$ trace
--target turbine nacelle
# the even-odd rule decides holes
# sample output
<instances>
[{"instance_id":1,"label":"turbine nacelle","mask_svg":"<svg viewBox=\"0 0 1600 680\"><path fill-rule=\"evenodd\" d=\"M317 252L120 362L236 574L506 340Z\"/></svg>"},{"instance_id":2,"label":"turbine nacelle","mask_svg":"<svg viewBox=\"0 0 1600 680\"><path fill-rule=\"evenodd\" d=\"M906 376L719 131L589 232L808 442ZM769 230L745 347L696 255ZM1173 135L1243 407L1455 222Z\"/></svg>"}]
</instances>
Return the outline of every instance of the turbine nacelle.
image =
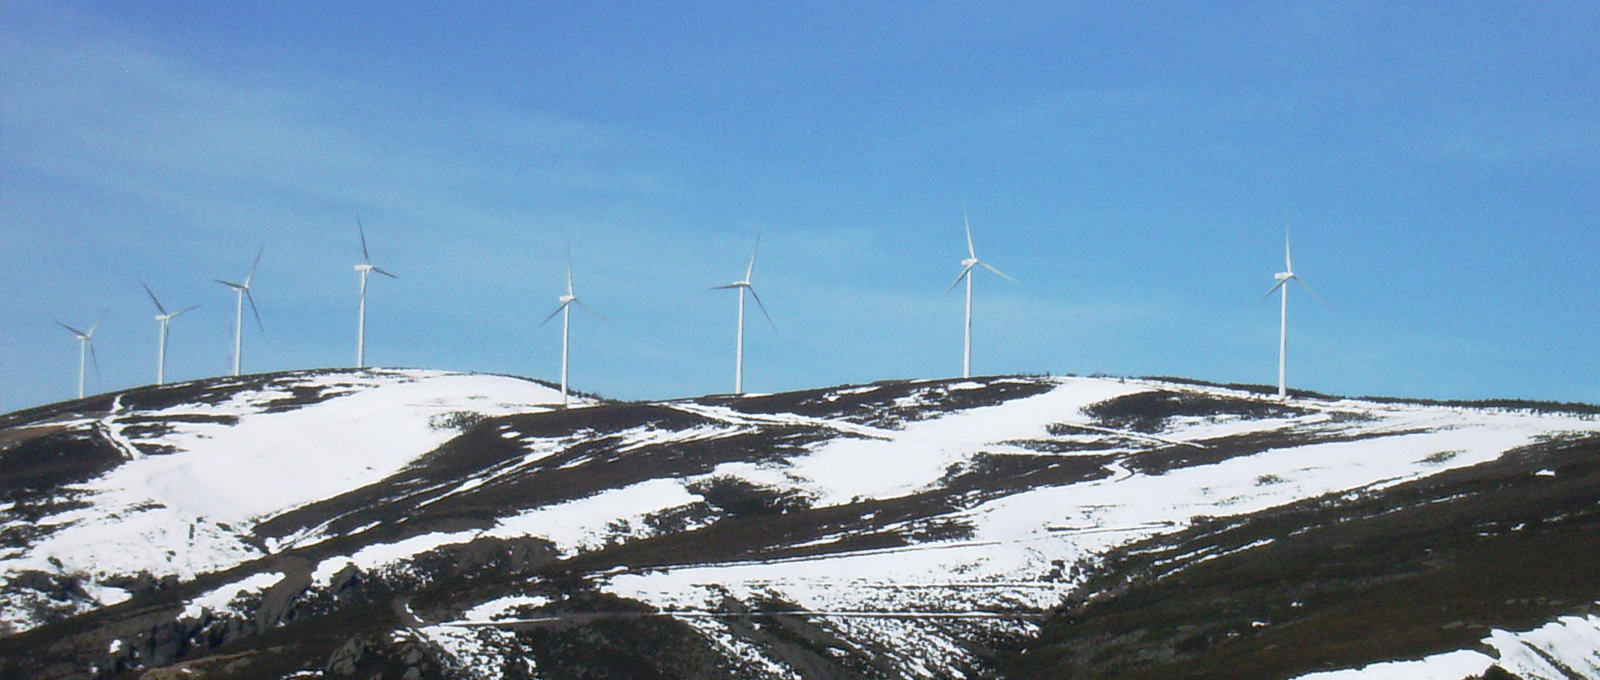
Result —
<instances>
[{"instance_id":1,"label":"turbine nacelle","mask_svg":"<svg viewBox=\"0 0 1600 680\"><path fill-rule=\"evenodd\" d=\"M1281 301L1278 373L1278 399L1288 399L1288 392L1286 383L1288 290L1290 281L1297 283L1308 292L1326 305L1327 301L1318 293L1295 274L1292 265L1292 252L1287 224L1285 230L1285 271L1274 274L1276 283L1261 297L1262 301L1281 290L1283 296Z\"/></svg>"},{"instance_id":2,"label":"turbine nacelle","mask_svg":"<svg viewBox=\"0 0 1600 680\"><path fill-rule=\"evenodd\" d=\"M747 290L764 317L775 331L776 326L752 284L754 265L759 249L760 235L758 232L747 268L745 277L727 285L713 287L714 290L732 289L738 291L738 320L736 338L734 395L743 395L744 320L745 312L745 294Z\"/></svg>"},{"instance_id":3,"label":"turbine nacelle","mask_svg":"<svg viewBox=\"0 0 1600 680\"><path fill-rule=\"evenodd\" d=\"M247 274L242 283L231 282L219 279L213 279L218 283L227 286L235 291L237 295L233 360L233 375L239 375L242 361L242 340L244 320L243 314L244 304L248 302L259 329L264 331L259 311L250 290L251 283L264 251L263 245L255 257Z\"/></svg>"},{"instance_id":4,"label":"turbine nacelle","mask_svg":"<svg viewBox=\"0 0 1600 680\"><path fill-rule=\"evenodd\" d=\"M157 385L164 384L164 370L166 353L168 325L171 320L198 307L198 304L173 312L169 312L146 283L141 282L152 302L160 313L154 317L160 325L160 341L158 356Z\"/></svg>"},{"instance_id":5,"label":"turbine nacelle","mask_svg":"<svg viewBox=\"0 0 1600 680\"><path fill-rule=\"evenodd\" d=\"M97 376L99 372L98 358L92 341L92 337L98 326L109 311L109 306L86 331L81 330L57 320L56 323L72 333L80 343L80 366L78 386L78 398L82 398L84 394L86 359L93 359Z\"/></svg>"},{"instance_id":6,"label":"turbine nacelle","mask_svg":"<svg viewBox=\"0 0 1600 680\"><path fill-rule=\"evenodd\" d=\"M538 325L543 326L558 315L563 315L562 335L561 388L563 409L569 405L568 370L571 312L571 308L574 303L609 324L607 319L587 306L583 301L576 296L573 283L571 249L569 243L566 250L566 293L558 296L559 306Z\"/></svg>"},{"instance_id":7,"label":"turbine nacelle","mask_svg":"<svg viewBox=\"0 0 1600 680\"><path fill-rule=\"evenodd\" d=\"M1015 279L978 258L972 236L969 218L965 207L963 207L963 217L964 229L969 256L961 261L962 271L945 291L947 295L965 280L967 284L966 291L966 311L964 328L963 357L963 377L970 377L971 371L972 287L975 269L981 267L1001 277L1016 283Z\"/></svg>"},{"instance_id":8,"label":"turbine nacelle","mask_svg":"<svg viewBox=\"0 0 1600 680\"><path fill-rule=\"evenodd\" d=\"M394 278L398 278L397 276L373 265L371 261L370 255L364 235L364 228L358 215L357 214L358 230L358 234L361 244L363 259L363 263L354 266L354 271L362 273L373 272Z\"/></svg>"}]
</instances>

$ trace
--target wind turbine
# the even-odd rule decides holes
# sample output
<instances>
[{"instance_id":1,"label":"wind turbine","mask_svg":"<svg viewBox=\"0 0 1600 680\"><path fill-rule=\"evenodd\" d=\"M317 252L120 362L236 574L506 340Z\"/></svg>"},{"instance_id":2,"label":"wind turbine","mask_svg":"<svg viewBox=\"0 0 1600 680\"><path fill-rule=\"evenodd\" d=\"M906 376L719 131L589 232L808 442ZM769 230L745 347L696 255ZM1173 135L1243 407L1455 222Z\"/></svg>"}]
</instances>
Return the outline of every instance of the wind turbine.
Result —
<instances>
[{"instance_id":1,"label":"wind turbine","mask_svg":"<svg viewBox=\"0 0 1600 680\"><path fill-rule=\"evenodd\" d=\"M727 285L714 287L713 289L735 289L739 290L738 323L736 347L735 395L743 394L742 382L743 376L745 298L744 294L747 289L750 294L756 301L764 316L775 331L776 327L751 283L755 259L759 248L760 235L758 234L746 274L743 279Z\"/></svg>"},{"instance_id":2,"label":"wind turbine","mask_svg":"<svg viewBox=\"0 0 1600 680\"><path fill-rule=\"evenodd\" d=\"M150 298L160 313L155 318L159 323L158 368L158 385L164 384L164 368L167 344L169 322L178 316L194 309L199 305L191 306L174 313L169 313L146 283L142 284Z\"/></svg>"},{"instance_id":3,"label":"wind turbine","mask_svg":"<svg viewBox=\"0 0 1600 680\"><path fill-rule=\"evenodd\" d=\"M570 308L573 302L605 321L605 317L596 312L575 296L573 285L570 249L570 245L567 250L566 289L567 293L558 297L559 305L554 311L541 322L540 327L547 323L558 314L563 314L563 321L561 379L562 404L564 408L569 404L568 378L569 341L570 333Z\"/></svg>"},{"instance_id":4,"label":"wind turbine","mask_svg":"<svg viewBox=\"0 0 1600 680\"><path fill-rule=\"evenodd\" d=\"M360 237L364 262L353 267L360 275L360 297L358 331L358 347L357 368L364 368L365 309L366 305L366 294L369 275L374 272L397 279L396 275L372 265L364 235L364 229L358 215L358 233Z\"/></svg>"},{"instance_id":5,"label":"wind turbine","mask_svg":"<svg viewBox=\"0 0 1600 680\"><path fill-rule=\"evenodd\" d=\"M1018 283L1014 278L979 260L976 256L970 229L970 221L964 208L963 215L965 226L969 257L961 261L963 271L945 292L947 294L965 279L966 283L966 307L963 364L963 379L971 376L971 347L973 268L980 266L1014 283Z\"/></svg>"},{"instance_id":6,"label":"wind turbine","mask_svg":"<svg viewBox=\"0 0 1600 680\"><path fill-rule=\"evenodd\" d=\"M1278 373L1278 399L1287 399L1286 380L1287 303L1288 283L1293 280L1326 304L1325 300L1293 272L1289 233L1286 226L1285 237L1285 271L1275 274L1276 284L1262 297L1263 301L1274 292L1282 290L1282 299L1280 321L1280 335Z\"/></svg>"},{"instance_id":7,"label":"wind turbine","mask_svg":"<svg viewBox=\"0 0 1600 680\"><path fill-rule=\"evenodd\" d=\"M253 313L258 323L258 328L265 329L262 325L258 310L250 292L250 285L255 271L264 250L264 245L259 251L247 275L242 283L238 283L215 279L219 283L234 289L238 298L236 313L235 338L233 357L232 374L236 376L240 375L242 342L242 327L244 302L248 299Z\"/></svg>"},{"instance_id":8,"label":"wind turbine","mask_svg":"<svg viewBox=\"0 0 1600 680\"><path fill-rule=\"evenodd\" d=\"M78 381L77 398L82 399L85 393L85 376L88 359L92 357L98 374L98 359L92 344L92 337L99 324L109 310L108 307L96 320L86 332L57 320L57 323L75 335L80 343L80 367Z\"/></svg>"}]
</instances>

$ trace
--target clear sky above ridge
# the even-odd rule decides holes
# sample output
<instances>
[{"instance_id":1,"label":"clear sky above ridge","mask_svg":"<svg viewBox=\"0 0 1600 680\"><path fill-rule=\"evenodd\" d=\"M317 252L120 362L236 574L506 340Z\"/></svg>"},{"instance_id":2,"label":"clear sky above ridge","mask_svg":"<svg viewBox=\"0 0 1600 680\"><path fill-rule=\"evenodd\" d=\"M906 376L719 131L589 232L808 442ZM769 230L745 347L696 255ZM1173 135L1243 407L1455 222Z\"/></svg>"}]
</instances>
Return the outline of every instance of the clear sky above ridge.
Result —
<instances>
[{"instance_id":1,"label":"clear sky above ridge","mask_svg":"<svg viewBox=\"0 0 1600 680\"><path fill-rule=\"evenodd\" d=\"M875 3L100 3L19 1L0 4L0 411L65 399L75 394L78 344L56 321L86 325L110 307L95 339L101 370L92 393L154 382L157 326L141 280L173 307L202 306L172 323L169 381L229 371L234 295L212 279L238 280L264 245L254 290L266 330L246 328L246 372L354 364L360 214L376 264L401 276L373 280L368 300L368 363L559 377L560 327L538 325L563 293L563 249L570 241L578 296L609 320L574 314L572 377L574 387L620 398L663 398L732 390L735 293L708 289L741 278L757 233L763 238L753 280L778 328L753 319L747 330L746 389L763 392L886 379L960 375L961 291L944 294L965 258L962 206L969 212L979 257L1022 283L978 272L973 372L1184 376L1224 382L1275 382L1278 304L1260 299L1282 267L1284 226L1292 227L1296 272L1331 303L1291 292L1289 384L1322 392L1453 398L1515 397L1600 402L1600 6L1590 2L1425 4L1364 2L1226 3Z\"/></svg>"}]
</instances>

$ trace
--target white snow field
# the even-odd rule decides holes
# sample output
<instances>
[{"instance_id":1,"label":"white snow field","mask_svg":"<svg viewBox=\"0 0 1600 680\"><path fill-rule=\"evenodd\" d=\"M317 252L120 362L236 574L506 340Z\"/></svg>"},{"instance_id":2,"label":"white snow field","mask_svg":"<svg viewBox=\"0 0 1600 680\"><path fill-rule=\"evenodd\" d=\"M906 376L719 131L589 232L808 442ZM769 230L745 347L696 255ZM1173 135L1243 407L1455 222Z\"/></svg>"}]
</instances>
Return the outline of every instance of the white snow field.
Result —
<instances>
[{"instance_id":1,"label":"white snow field","mask_svg":"<svg viewBox=\"0 0 1600 680\"><path fill-rule=\"evenodd\" d=\"M85 506L37 521L52 533L27 549L0 549L0 579L25 570L88 575L95 580L117 574L175 575L185 580L206 572L219 571L267 554L246 538L255 523L298 506L348 491L388 476L460 433L441 424L437 416L466 412L490 416L560 407L560 392L536 383L509 377L416 370L373 370L360 373L307 374L261 388L241 390L223 403L189 403L133 414L118 406L92 424L115 443L130 460L104 476L75 488ZM296 390L324 390L336 396L302 407L270 413L267 404L294 397ZM14 602L0 602L0 621L23 631L33 625ZM156 436L129 436L123 432L151 418L163 419L171 430ZM103 605L126 599L125 592L103 587L97 597ZM135 444L172 446L172 453L146 456Z\"/></svg>"},{"instance_id":2,"label":"white snow field","mask_svg":"<svg viewBox=\"0 0 1600 680\"><path fill-rule=\"evenodd\" d=\"M904 529L909 545L765 559L615 571L593 577L605 592L651 605L699 630L727 656L763 678L800 678L795 667L735 634L721 612L726 597L784 602L859 647L887 650L906 677L949 677L976 662L962 638L978 630L1030 634L1077 583L1063 568L1135 541L1186 528L1198 517L1240 515L1330 494L1356 494L1499 458L1509 450L1566 433L1597 433L1600 421L1586 415L1296 398L1294 415L1173 417L1157 432L1129 432L1106 426L1084 410L1108 399L1155 390L1275 403L1254 393L1181 383L1091 378L1016 378L929 386L898 404L913 411L940 396L1006 382L1047 384L1043 392L991 405L924 412L904 423L871 425L846 417L747 412L703 401L658 404L711 421L688 429L645 424L616 435L620 466L635 447L728 439L771 426L826 428L833 435L761 461L721 463L712 472L655 478L500 516L488 527L426 533L325 559L315 568L314 589L350 564L364 571L403 568L417 554L483 537L542 537L565 558L654 534L643 518L702 503L707 479L739 479L808 499L812 509L900 498L937 489L981 458L1017 456L1112 456L1092 481L1036 486L980 498L932 520L970 528L953 538ZM282 513L383 480L460 434L440 419L461 412L492 416L549 410L560 403L559 392L521 379L424 371L373 371L308 377L292 386L333 390L337 396L302 407L267 413L261 405L288 396L289 385L240 393L224 403L175 405L137 416L171 419L171 430L141 439L124 433L135 415L117 409L95 425L124 447L129 461L80 487L86 505L38 520L55 530L30 547L0 551L0 579L25 571L90 575L91 584L119 574L175 575L183 580L328 538L317 529L264 545L250 536L251 527ZM503 656L509 634L496 626L552 612L549 600L517 596L461 603L459 619L433 620L415 630L485 677L497 677L506 662L531 669L531 660ZM1596 617L1562 619L1536 631L1492 635L1501 666L1526 678L1545 678L1544 655L1596 676ZM1123 457L1174 445L1204 453L1206 439L1273 432L1294 433L1299 444L1144 474ZM526 455L460 480L439 480L463 494L521 473L529 466L586 442L581 433L537 437L501 425L500 438ZM1483 671L1493 659L1477 651L1312 675L1306 678L1460 678ZM189 602L189 610L224 607L239 592L269 588L275 579L253 577ZM24 601L0 601L0 621L18 631L36 626ZM103 586L81 610L115 603L128 594ZM136 444L171 446L171 453L145 455ZM869 394L877 387L836 390L831 398ZM815 548L849 537L841 533L811 542Z\"/></svg>"},{"instance_id":3,"label":"white snow field","mask_svg":"<svg viewBox=\"0 0 1600 680\"><path fill-rule=\"evenodd\" d=\"M942 613L1041 611L1059 603L1076 583L1044 578L1056 563L1070 564L1117 546L1185 527L1193 517L1243 514L1325 494L1381 487L1496 458L1505 451L1557 432L1600 429L1590 418L1339 401L1311 402L1321 413L1293 419L1197 419L1160 434L1163 438L1180 441L1291 427L1320 426L1346 434L1408 433L1365 440L1298 446L1150 476L1119 470L1115 476L1095 482L1035 489L993 500L956 515L976 527L971 538L923 543L898 549L744 564L695 566L612 577L610 591L676 612L712 610L727 592L741 599L764 595L815 611L870 610ZM839 503L854 497L886 498L934 484L948 467L981 451L1004 454L1015 440L1045 437L1050 422L1090 423L1080 409L1095 402L1157 386L1129 380L1059 379L1057 389L1042 395L919 422L877 440L850 439L827 442L808 455L782 464L718 470L770 484L788 482L815 495L824 503ZM938 627L840 620L861 641L897 650L912 663L910 675L932 678L971 659ZM1333 423L1338 413L1359 414L1372 419ZM1126 452L1147 446L1143 439L1125 438ZM696 618L693 625L714 630L724 624ZM1003 625L1033 627L1034 622L1020 618Z\"/></svg>"}]
</instances>

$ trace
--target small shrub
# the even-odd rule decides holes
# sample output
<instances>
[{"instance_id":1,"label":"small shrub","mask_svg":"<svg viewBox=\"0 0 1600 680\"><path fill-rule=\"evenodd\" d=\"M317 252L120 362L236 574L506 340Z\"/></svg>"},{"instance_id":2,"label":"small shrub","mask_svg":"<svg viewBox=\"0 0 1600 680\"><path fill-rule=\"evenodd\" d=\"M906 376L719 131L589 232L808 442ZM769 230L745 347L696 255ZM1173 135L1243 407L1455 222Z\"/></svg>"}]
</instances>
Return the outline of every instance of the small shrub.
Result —
<instances>
[{"instance_id":1,"label":"small shrub","mask_svg":"<svg viewBox=\"0 0 1600 680\"><path fill-rule=\"evenodd\" d=\"M703 497L707 503L722 510L730 515L772 515L810 508L810 499L797 491L761 486L741 478L730 476L718 476L690 484L688 490Z\"/></svg>"},{"instance_id":2,"label":"small shrub","mask_svg":"<svg viewBox=\"0 0 1600 680\"><path fill-rule=\"evenodd\" d=\"M1440 451L1423 458L1420 462L1426 464L1435 465L1442 464L1452 459L1458 455L1461 451Z\"/></svg>"},{"instance_id":3,"label":"small shrub","mask_svg":"<svg viewBox=\"0 0 1600 680\"><path fill-rule=\"evenodd\" d=\"M464 432L479 423L485 418L483 414L471 411L452 411L435 415L429 418L429 428L435 430L454 430L458 432Z\"/></svg>"}]
</instances>

